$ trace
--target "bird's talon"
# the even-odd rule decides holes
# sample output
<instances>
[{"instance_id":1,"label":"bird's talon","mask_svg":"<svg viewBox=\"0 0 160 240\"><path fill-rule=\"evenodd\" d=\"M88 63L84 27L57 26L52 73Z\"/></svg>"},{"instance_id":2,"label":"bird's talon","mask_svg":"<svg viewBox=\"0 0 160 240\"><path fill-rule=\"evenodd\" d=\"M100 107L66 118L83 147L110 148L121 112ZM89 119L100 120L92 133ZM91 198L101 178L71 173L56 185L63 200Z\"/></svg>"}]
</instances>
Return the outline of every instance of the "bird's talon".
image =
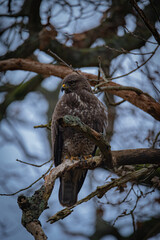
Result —
<instances>
[{"instance_id":1,"label":"bird's talon","mask_svg":"<svg viewBox=\"0 0 160 240\"><path fill-rule=\"evenodd\" d=\"M69 159L73 162L76 160L79 160L79 157L71 156Z\"/></svg>"}]
</instances>

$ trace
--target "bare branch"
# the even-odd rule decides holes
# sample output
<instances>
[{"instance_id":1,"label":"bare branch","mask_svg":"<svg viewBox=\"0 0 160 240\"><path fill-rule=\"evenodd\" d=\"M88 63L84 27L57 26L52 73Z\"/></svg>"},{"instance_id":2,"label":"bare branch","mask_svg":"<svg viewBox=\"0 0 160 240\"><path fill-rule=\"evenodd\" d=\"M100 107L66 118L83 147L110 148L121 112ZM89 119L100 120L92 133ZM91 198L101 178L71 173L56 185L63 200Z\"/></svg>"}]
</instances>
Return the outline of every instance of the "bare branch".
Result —
<instances>
[{"instance_id":1,"label":"bare branch","mask_svg":"<svg viewBox=\"0 0 160 240\"><path fill-rule=\"evenodd\" d=\"M51 122L47 123L49 124L43 124L34 126L34 128L48 128L46 129L51 130L50 126L51 128Z\"/></svg>"},{"instance_id":2,"label":"bare branch","mask_svg":"<svg viewBox=\"0 0 160 240\"><path fill-rule=\"evenodd\" d=\"M61 58L56 54L49 49L48 48L48 53L55 58L58 59L59 62L63 63L66 67L70 68L70 69L78 74L81 74L76 70L72 67L72 66L68 64Z\"/></svg>"},{"instance_id":3,"label":"bare branch","mask_svg":"<svg viewBox=\"0 0 160 240\"><path fill-rule=\"evenodd\" d=\"M158 137L160 136L160 132L158 132L153 142L152 147L153 148L154 148L157 141L158 141Z\"/></svg>"},{"instance_id":4,"label":"bare branch","mask_svg":"<svg viewBox=\"0 0 160 240\"><path fill-rule=\"evenodd\" d=\"M17 194L30 188L39 181L45 177L52 168L53 167L53 163L52 163L48 170L41 176L35 181L28 186L13 193L0 193L0 196L12 196Z\"/></svg>"},{"instance_id":5,"label":"bare branch","mask_svg":"<svg viewBox=\"0 0 160 240\"><path fill-rule=\"evenodd\" d=\"M150 95L141 91L140 89L138 90L135 88L130 87L122 86L113 82L108 82L110 83L105 83L104 82L103 87L99 87L100 89L98 90L103 91L105 91L118 96L131 103L149 114L157 120L160 121L160 104L153 99Z\"/></svg>"},{"instance_id":6,"label":"bare branch","mask_svg":"<svg viewBox=\"0 0 160 240\"><path fill-rule=\"evenodd\" d=\"M8 59L10 60L5 60L0 62L0 71L13 70L19 69L20 70L24 70L33 71L42 74L46 76L53 75L62 78L71 73L72 73L72 70L68 68L67 67L41 63L27 59ZM141 89L139 92L142 94L137 94L134 89L133 91L129 90L115 89L110 87L121 87L123 87L121 85L111 82L107 83L103 83L105 84L102 86L106 86L109 87L106 91L112 94L120 97L128 101L139 108L146 112L156 119L160 121L160 104L153 99L152 97L147 94L142 92ZM86 73L81 73L84 75L90 80L90 84L94 87L97 83L97 76L92 74Z\"/></svg>"},{"instance_id":7,"label":"bare branch","mask_svg":"<svg viewBox=\"0 0 160 240\"><path fill-rule=\"evenodd\" d=\"M66 208L60 211L48 219L48 222L53 223L59 220L60 219L62 219L69 215L77 205L80 205L81 203L89 201L92 198L96 196L99 198L103 197L104 194L108 191L113 188L121 185L128 182L129 181L135 181L135 182L140 178L144 176L150 172L152 170L148 168L143 168L134 172L129 173L126 175L114 180L109 183L106 184L102 186L97 187L97 189L93 192L84 198L80 200L74 205L71 207Z\"/></svg>"},{"instance_id":8,"label":"bare branch","mask_svg":"<svg viewBox=\"0 0 160 240\"><path fill-rule=\"evenodd\" d=\"M155 27L151 24L149 20L146 16L142 9L140 9L136 1L137 0L130 0L130 1L132 5L138 13L141 18L144 22L147 27L153 35L155 39L158 43L160 46L160 36L158 32Z\"/></svg>"},{"instance_id":9,"label":"bare branch","mask_svg":"<svg viewBox=\"0 0 160 240\"><path fill-rule=\"evenodd\" d=\"M22 223L30 233L31 232L34 236L35 222L41 223L38 222L38 219L41 214L47 207L47 203L50 196L52 192L56 178L62 176L66 172L76 168L81 169L93 169L99 166L104 166L105 164L103 158L96 156L98 157L91 158L86 161L82 161L78 160L73 161L67 160L55 168L50 171L49 175L46 176L44 185L37 191L36 191L32 197L28 198L22 195L18 199L18 203L23 212ZM59 212L48 220L52 223L59 220L64 218L73 212L73 208L80 204L89 200L95 196L101 197L109 190L117 186L120 186L128 181L137 182L138 179L151 174L152 172L156 170L156 167L152 166L146 168L142 168L137 171L133 171L133 170L129 173L119 178L114 180L109 183L99 187L93 192L83 199L79 201L73 206L70 208L66 208ZM126 164L126 159L124 162L122 155L124 155L125 160L129 155L129 151L130 151L130 157L133 161L132 156L133 152L128 150L124 150L126 151L117 151L117 154L113 152L113 158L115 163L121 162ZM155 152L154 157L157 153L156 161L160 161L160 150L154 149L140 149L135 150L137 153L137 161L135 161L136 164L139 160L141 156L143 160L144 160L142 152L148 151ZM42 236L44 236L39 225L38 225L40 234L42 233ZM150 154L150 163L153 154ZM120 159L118 161L118 154ZM118 153L120 152L120 156ZM139 156L138 154L139 151Z\"/></svg>"},{"instance_id":10,"label":"bare branch","mask_svg":"<svg viewBox=\"0 0 160 240\"><path fill-rule=\"evenodd\" d=\"M29 232L34 236L35 240L47 240L47 236L45 234L43 230L40 222L38 221L31 221L33 222L28 222L30 223L26 224L26 228L28 231Z\"/></svg>"},{"instance_id":11,"label":"bare branch","mask_svg":"<svg viewBox=\"0 0 160 240\"><path fill-rule=\"evenodd\" d=\"M141 94L144 92L139 89L134 87L122 86L112 86L104 87L104 82L101 82L101 83L95 86L95 88L94 92L97 93L101 91L108 90L119 90L117 91L122 90L133 91L137 93L137 94ZM106 83L108 83L107 80Z\"/></svg>"},{"instance_id":12,"label":"bare branch","mask_svg":"<svg viewBox=\"0 0 160 240\"><path fill-rule=\"evenodd\" d=\"M17 159L15 160L18 162L28 165L36 167L41 167L48 163L52 161L52 157L51 159L47 161L42 164L39 165L30 163Z\"/></svg>"},{"instance_id":13,"label":"bare branch","mask_svg":"<svg viewBox=\"0 0 160 240\"><path fill-rule=\"evenodd\" d=\"M112 156L113 164L119 166L125 165L140 164L160 164L160 149L147 149L143 148L145 149L131 149L115 151L112 151Z\"/></svg>"},{"instance_id":14,"label":"bare branch","mask_svg":"<svg viewBox=\"0 0 160 240\"><path fill-rule=\"evenodd\" d=\"M128 76L129 75L136 71L146 64L154 55L159 47L159 45L158 45L151 54L152 55L148 58L147 59L147 60L143 62L143 63L139 65L134 69L130 71L129 72L119 76L111 78L108 78L108 82L109 81L117 79Z\"/></svg>"},{"instance_id":15,"label":"bare branch","mask_svg":"<svg viewBox=\"0 0 160 240\"><path fill-rule=\"evenodd\" d=\"M153 51L144 53L140 52L141 53L136 52L132 52L122 48L120 49L113 48L107 45L105 47L110 50L123 54L127 54L140 55L140 56L144 55L148 55L153 54Z\"/></svg>"}]
</instances>

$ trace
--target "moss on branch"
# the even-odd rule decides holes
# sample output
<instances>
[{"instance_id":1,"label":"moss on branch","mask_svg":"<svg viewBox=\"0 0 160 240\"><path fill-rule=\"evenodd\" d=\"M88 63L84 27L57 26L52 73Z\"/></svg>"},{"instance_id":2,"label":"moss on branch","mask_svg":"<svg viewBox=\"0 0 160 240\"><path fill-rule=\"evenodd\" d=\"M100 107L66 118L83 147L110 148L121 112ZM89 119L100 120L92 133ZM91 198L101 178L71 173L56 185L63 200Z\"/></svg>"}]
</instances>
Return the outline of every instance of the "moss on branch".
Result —
<instances>
[{"instance_id":1,"label":"moss on branch","mask_svg":"<svg viewBox=\"0 0 160 240\"><path fill-rule=\"evenodd\" d=\"M45 187L43 185L39 190L35 191L35 192L32 197L27 197L23 195L20 195L18 198L17 202L23 213L22 214L22 220L21 220L24 227L34 236L36 240L46 240L47 238L42 229L40 221L38 219L41 214L47 207L47 205L48 201L45 200L43 196L45 191Z\"/></svg>"}]
</instances>

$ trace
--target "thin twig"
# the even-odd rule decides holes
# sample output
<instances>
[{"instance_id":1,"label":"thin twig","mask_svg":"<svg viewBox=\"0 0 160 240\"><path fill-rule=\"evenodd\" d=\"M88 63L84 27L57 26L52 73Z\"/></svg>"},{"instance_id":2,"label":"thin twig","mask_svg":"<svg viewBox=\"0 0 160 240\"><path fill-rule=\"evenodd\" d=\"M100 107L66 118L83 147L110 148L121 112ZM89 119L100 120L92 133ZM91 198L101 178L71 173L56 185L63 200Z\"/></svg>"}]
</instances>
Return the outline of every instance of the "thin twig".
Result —
<instances>
[{"instance_id":1,"label":"thin twig","mask_svg":"<svg viewBox=\"0 0 160 240\"><path fill-rule=\"evenodd\" d=\"M141 18L144 22L147 27L153 35L158 44L160 45L160 36L158 32L155 27L151 24L149 20L146 16L142 9L140 8L139 7L136 1L137 0L130 0L130 1L132 5L135 9Z\"/></svg>"},{"instance_id":2,"label":"thin twig","mask_svg":"<svg viewBox=\"0 0 160 240\"><path fill-rule=\"evenodd\" d=\"M121 78L127 76L136 71L146 64L154 55L159 47L159 45L157 45L157 46L154 50L149 58L140 65L139 65L134 69L130 71L129 72L122 75L120 75L116 77L107 78L104 73L102 69L103 68L100 68L101 74L102 72L102 77L104 80L104 81L108 83L110 81ZM95 88L97 87L96 85Z\"/></svg>"},{"instance_id":3,"label":"thin twig","mask_svg":"<svg viewBox=\"0 0 160 240\"><path fill-rule=\"evenodd\" d=\"M123 203L125 202L126 203L130 201L131 200L127 200L127 199L129 195L133 189L134 184L133 183L130 189L126 195L123 200L119 201L118 201L115 203L110 202L107 197L106 195L105 195L107 202L103 203L106 204L106 203L112 205L113 206L117 206L118 204L118 206Z\"/></svg>"},{"instance_id":4,"label":"thin twig","mask_svg":"<svg viewBox=\"0 0 160 240\"><path fill-rule=\"evenodd\" d=\"M159 14L157 10L158 10L154 4L152 0L150 0L150 3L155 12L155 13L157 17L157 19L160 23L160 18Z\"/></svg>"},{"instance_id":5,"label":"thin twig","mask_svg":"<svg viewBox=\"0 0 160 240\"><path fill-rule=\"evenodd\" d=\"M157 45L157 46L154 50L149 58L144 62L140 65L138 66L134 69L129 72L119 76L111 78L108 78L107 81L111 81L117 79L127 76L141 68L143 66L152 58L159 47L159 45Z\"/></svg>"},{"instance_id":6,"label":"thin twig","mask_svg":"<svg viewBox=\"0 0 160 240\"><path fill-rule=\"evenodd\" d=\"M108 96L107 91L105 97L106 95L106 99L109 105L115 107L125 102L127 100L122 100L116 103L112 102L111 101Z\"/></svg>"},{"instance_id":7,"label":"thin twig","mask_svg":"<svg viewBox=\"0 0 160 240\"><path fill-rule=\"evenodd\" d=\"M103 79L107 82L108 82L108 79L107 79L105 74L102 68L101 59L100 55L98 58L99 66L99 70L101 74Z\"/></svg>"},{"instance_id":8,"label":"thin twig","mask_svg":"<svg viewBox=\"0 0 160 240\"><path fill-rule=\"evenodd\" d=\"M13 193L8 194L4 193L0 193L0 196L12 196L17 194L30 188L39 181L46 176L46 174L50 171L53 166L53 161L52 163L47 171L40 177L38 179L32 183L27 187L21 189Z\"/></svg>"},{"instance_id":9,"label":"thin twig","mask_svg":"<svg viewBox=\"0 0 160 240\"><path fill-rule=\"evenodd\" d=\"M157 46L157 42L155 42L148 40L144 38L139 35L136 34L132 32L125 26L124 25L124 29L130 34L134 37L138 39L142 40L151 44L156 44Z\"/></svg>"},{"instance_id":10,"label":"thin twig","mask_svg":"<svg viewBox=\"0 0 160 240\"><path fill-rule=\"evenodd\" d=\"M121 203L125 202L128 197L133 189L134 183L133 183L130 189L125 197L121 202Z\"/></svg>"},{"instance_id":11,"label":"thin twig","mask_svg":"<svg viewBox=\"0 0 160 240\"><path fill-rule=\"evenodd\" d=\"M56 54L49 49L47 50L48 52L49 53L54 57L57 59L59 60L57 61L59 61L69 68L73 71L80 75L82 75L80 73L71 66L68 64L61 58Z\"/></svg>"},{"instance_id":12,"label":"thin twig","mask_svg":"<svg viewBox=\"0 0 160 240\"><path fill-rule=\"evenodd\" d=\"M128 213L126 211L122 212L123 213L116 217L116 218L113 223L113 227L119 218L131 215L132 218L132 215L134 212L137 206L139 199L140 201L140 196L135 196L137 197L136 202L133 208L132 207L132 211L131 209Z\"/></svg>"},{"instance_id":13,"label":"thin twig","mask_svg":"<svg viewBox=\"0 0 160 240\"><path fill-rule=\"evenodd\" d=\"M18 162L28 165L36 167L41 167L50 162L51 160L52 162L52 157L51 159L47 161L42 164L39 165L30 163L17 159L15 160Z\"/></svg>"},{"instance_id":14,"label":"thin twig","mask_svg":"<svg viewBox=\"0 0 160 240\"><path fill-rule=\"evenodd\" d=\"M148 55L153 53L153 51L145 53L135 53L122 48L120 49L113 48L108 46L109 45L104 46L110 50L120 53L125 54L141 55Z\"/></svg>"},{"instance_id":15,"label":"thin twig","mask_svg":"<svg viewBox=\"0 0 160 240\"><path fill-rule=\"evenodd\" d=\"M52 125L49 123L47 124L43 124L34 126L34 128L46 128L50 130L51 130L50 126Z\"/></svg>"},{"instance_id":16,"label":"thin twig","mask_svg":"<svg viewBox=\"0 0 160 240\"><path fill-rule=\"evenodd\" d=\"M160 136L160 131L159 131L156 136L153 142L152 147L153 148L155 148L155 145L157 141L159 136Z\"/></svg>"}]
</instances>

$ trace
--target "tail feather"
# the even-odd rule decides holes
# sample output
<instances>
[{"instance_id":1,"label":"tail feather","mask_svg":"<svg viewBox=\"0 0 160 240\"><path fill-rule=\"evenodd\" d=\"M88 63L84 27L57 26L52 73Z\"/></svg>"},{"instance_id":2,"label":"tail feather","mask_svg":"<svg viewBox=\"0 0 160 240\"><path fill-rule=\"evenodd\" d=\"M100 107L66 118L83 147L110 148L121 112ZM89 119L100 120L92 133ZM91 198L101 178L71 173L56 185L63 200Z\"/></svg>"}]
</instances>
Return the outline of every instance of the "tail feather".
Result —
<instances>
[{"instance_id":1,"label":"tail feather","mask_svg":"<svg viewBox=\"0 0 160 240\"><path fill-rule=\"evenodd\" d=\"M77 197L80 190L85 179L87 172L87 170L83 171L79 170L75 170L72 172L68 173L62 177L60 179L59 199L60 203L64 206L69 206L67 207L74 205L77 201Z\"/></svg>"},{"instance_id":2,"label":"tail feather","mask_svg":"<svg viewBox=\"0 0 160 240\"><path fill-rule=\"evenodd\" d=\"M70 181L66 181L62 179L61 180L59 192L59 199L60 203L64 206L69 206L67 207L74 205L76 203L77 199L77 193L76 186Z\"/></svg>"}]
</instances>

